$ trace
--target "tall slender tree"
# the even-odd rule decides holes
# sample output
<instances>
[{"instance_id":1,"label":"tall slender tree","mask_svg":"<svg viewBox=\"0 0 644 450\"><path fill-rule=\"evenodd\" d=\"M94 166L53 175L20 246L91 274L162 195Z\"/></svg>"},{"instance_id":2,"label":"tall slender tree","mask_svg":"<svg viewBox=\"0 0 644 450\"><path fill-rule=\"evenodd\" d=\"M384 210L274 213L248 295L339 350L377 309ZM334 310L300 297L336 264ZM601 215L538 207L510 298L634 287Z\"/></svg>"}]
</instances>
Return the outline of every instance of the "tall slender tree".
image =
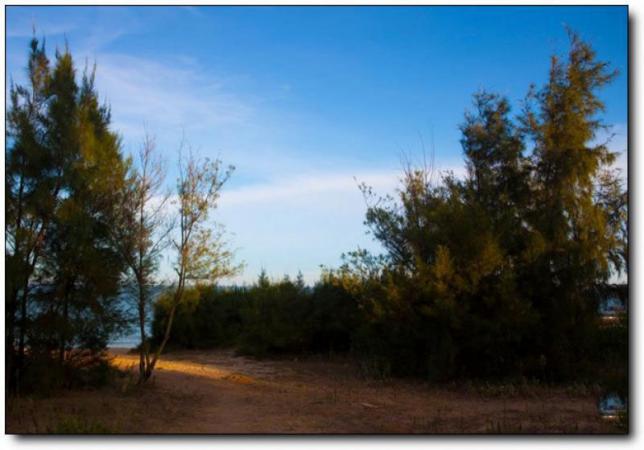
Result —
<instances>
[{"instance_id":1,"label":"tall slender tree","mask_svg":"<svg viewBox=\"0 0 644 450\"><path fill-rule=\"evenodd\" d=\"M149 315L156 273L162 252L167 247L174 224L168 213L170 202L170 192L164 189L165 169L161 160L155 152L155 143L153 138L146 134L138 156L138 168L133 167L121 198L119 226L113 228L113 239L128 267L129 277L126 284L136 305L137 319L141 343L139 349L140 356L139 367L139 382L146 380L146 370L150 365L151 346L146 331L146 323Z\"/></svg>"},{"instance_id":2,"label":"tall slender tree","mask_svg":"<svg viewBox=\"0 0 644 450\"><path fill-rule=\"evenodd\" d=\"M33 279L41 254L48 226L52 218L56 202L62 183L62 164L53 154L45 142L47 131L47 105L50 98L50 64L46 54L44 41L40 44L34 37L31 42L27 69L28 81L26 86L12 84L10 90L10 104L7 116L7 134L8 144L5 148L5 215L5 251L6 273L5 295L6 301L5 353L7 360L7 386L14 388L19 376L18 372L23 364L30 284Z\"/></svg>"},{"instance_id":3,"label":"tall slender tree","mask_svg":"<svg viewBox=\"0 0 644 450\"><path fill-rule=\"evenodd\" d=\"M574 370L569 357L574 353L583 358L598 301L597 286L607 282L611 275L610 258L618 244L617 228L611 226L611 211L605 210L606 202L597 201L598 188L607 186L607 180L601 181L602 169L614 162L615 154L609 150L605 142L597 143L598 132L606 128L599 115L605 108L597 92L613 80L617 73L609 68L609 63L597 60L595 51L575 33L570 32L570 48L566 61L552 57L548 82L541 90L532 92L523 120L533 144L533 212L529 220L543 244L541 253L532 267L532 282L533 302L554 332L546 334L552 338L545 341L543 351L551 364L559 369L554 376L565 376Z\"/></svg>"},{"instance_id":4,"label":"tall slender tree","mask_svg":"<svg viewBox=\"0 0 644 450\"><path fill-rule=\"evenodd\" d=\"M209 220L211 213L217 206L222 187L232 174L233 166L223 169L220 161L200 160L193 156L192 152L188 152L189 156L185 159L181 156L179 162L179 176L177 182L178 214L178 236L171 241L176 257L174 267L177 279L167 299L168 313L162 340L151 358L145 362L144 381L150 378L158 360L168 341L177 309L185 297L186 286L192 284L212 284L222 278L236 273L241 266L233 264L233 253L228 249L221 230L213 227Z\"/></svg>"}]
</instances>

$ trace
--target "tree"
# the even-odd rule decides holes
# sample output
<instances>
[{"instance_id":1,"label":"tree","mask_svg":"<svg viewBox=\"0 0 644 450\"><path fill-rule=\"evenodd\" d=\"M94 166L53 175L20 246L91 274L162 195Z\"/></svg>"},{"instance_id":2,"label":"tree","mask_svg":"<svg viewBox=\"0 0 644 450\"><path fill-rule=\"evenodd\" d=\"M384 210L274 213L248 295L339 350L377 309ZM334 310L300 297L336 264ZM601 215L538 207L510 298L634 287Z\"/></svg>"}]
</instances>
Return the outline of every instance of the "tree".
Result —
<instances>
[{"instance_id":1,"label":"tree","mask_svg":"<svg viewBox=\"0 0 644 450\"><path fill-rule=\"evenodd\" d=\"M542 243L542 250L532 266L532 281L533 302L551 330L542 348L549 364L556 368L554 376L563 377L575 370L568 359L573 353L582 358L588 349L587 337L597 309L597 286L607 282L612 273L610 259L619 245L618 232L620 226L615 226L614 208L607 210L606 197L598 202L597 188L607 195L608 177L601 181L602 170L614 161L616 155L607 149L607 143L595 143L598 132L605 127L598 115L605 107L596 93L617 75L606 62L598 61L594 50L577 35L570 31L570 48L566 62L556 57L552 58L549 79L543 89L532 92L522 120L535 148L532 155L533 173L533 203L529 221ZM622 195L613 189L613 198L617 199Z\"/></svg>"},{"instance_id":2,"label":"tree","mask_svg":"<svg viewBox=\"0 0 644 450\"><path fill-rule=\"evenodd\" d=\"M553 57L549 82L540 90L532 89L526 107L518 119L511 118L509 101L495 94L480 92L474 95L474 111L466 114L461 130L463 149L468 173L462 180L448 174L437 184L432 183L431 168L406 167L397 199L376 197L368 187L361 187L369 204L365 222L385 250L385 266L373 272L373 256L354 252L346 279L355 287L363 309L373 326L366 334L373 342L387 336L378 350L390 366L442 377L453 375L504 375L520 373L555 378L567 378L580 369L592 342L600 287L626 265L626 195L616 174L606 168L615 160L605 143L596 144L597 132L604 126L597 116L604 108L596 92L615 76L606 63L597 61L591 47L571 33L571 46L566 64ZM428 366L414 365L414 361L425 361Z\"/></svg>"},{"instance_id":3,"label":"tree","mask_svg":"<svg viewBox=\"0 0 644 450\"><path fill-rule=\"evenodd\" d=\"M208 220L211 212L216 208L221 189L230 176L234 168L231 166L224 170L219 160L212 161L196 159L190 151L188 158L179 160L179 176L177 186L179 236L171 241L176 255L174 268L177 278L167 303L168 313L163 338L152 357L146 364L144 380L150 379L159 357L168 342L177 308L184 300L187 284L212 284L223 277L234 275L241 267L233 264L233 253L227 249L222 230L208 227Z\"/></svg>"},{"instance_id":4,"label":"tree","mask_svg":"<svg viewBox=\"0 0 644 450\"><path fill-rule=\"evenodd\" d=\"M513 231L522 229L521 219L529 197L529 160L524 156L525 146L520 130L510 118L510 106L508 100L496 94L481 91L474 95L474 112L465 113L465 121L461 126L462 137L461 142L468 172L466 183L470 201L475 202L487 212L495 227L502 227L506 239Z\"/></svg>"},{"instance_id":5,"label":"tree","mask_svg":"<svg viewBox=\"0 0 644 450\"><path fill-rule=\"evenodd\" d=\"M66 351L75 345L94 350L104 347L108 336L122 320L116 299L123 267L107 237L107 231L114 222L115 196L123 184L128 162L121 157L119 137L110 130L109 107L100 105L94 86L94 71L85 70L79 86L72 56L68 50L56 52L55 64L51 68L44 48L35 37L32 41L28 67L29 87L12 86L9 116L6 177L7 221L6 261L8 268L7 297L7 338L9 371L18 381L27 343L32 357L39 352L46 357L54 350L58 350L59 362L64 362ZM20 319L18 323L17 362L12 361L16 343L14 332L18 297L20 297Z\"/></svg>"},{"instance_id":6,"label":"tree","mask_svg":"<svg viewBox=\"0 0 644 450\"><path fill-rule=\"evenodd\" d=\"M296 276L295 285L299 292L303 292L305 291L307 287L305 282L304 279L303 273L299 269Z\"/></svg>"},{"instance_id":7,"label":"tree","mask_svg":"<svg viewBox=\"0 0 644 450\"><path fill-rule=\"evenodd\" d=\"M6 304L6 332L7 386L13 388L19 375L17 371L23 366L28 304L30 285L40 257L47 228L52 217L61 183L61 167L44 142L46 109L49 96L50 67L43 42L39 47L38 39L31 40L28 67L28 85L24 87L12 84L10 90L10 104L7 116L7 137L5 175L5 198L6 204L5 241L6 282L5 286ZM15 336L16 325L18 329L18 343ZM20 312L19 320L16 324L18 308ZM19 350L16 356L16 343Z\"/></svg>"},{"instance_id":8,"label":"tree","mask_svg":"<svg viewBox=\"0 0 644 450\"><path fill-rule=\"evenodd\" d=\"M75 68L71 54L66 51L56 55L57 63L50 82L51 98L48 111L49 132L46 140L53 153L67 161L63 168L63 183L55 214L49 228L46 244L47 254L43 261L43 278L52 285L51 308L55 318L54 327L58 336L59 363L63 363L69 349L79 346L89 350L99 350L104 348L110 335L123 325L121 306L118 301L121 279L125 266L110 238L112 227L116 226L118 197L124 186L129 163L122 156L119 136L109 128L111 119L109 108L99 103L94 84L95 67L90 73L86 69L79 86L76 82Z\"/></svg>"},{"instance_id":9,"label":"tree","mask_svg":"<svg viewBox=\"0 0 644 450\"><path fill-rule=\"evenodd\" d=\"M139 349L140 358L139 367L139 382L144 382L146 374L146 369L150 364L150 343L146 331L146 321L148 317L155 278L155 274L162 251L167 247L169 236L174 226L167 213L171 194L164 190L165 171L161 159L155 155L155 144L153 138L146 134L138 156L138 170L133 168L129 176L128 182L121 196L119 226L113 228L113 240L120 250L120 254L126 263L129 271L129 279L126 283L135 301L141 342Z\"/></svg>"},{"instance_id":10,"label":"tree","mask_svg":"<svg viewBox=\"0 0 644 450\"><path fill-rule=\"evenodd\" d=\"M600 207L604 212L606 216L607 233L615 240L613 245L610 246L608 257L612 267L611 272L615 274L628 273L628 193L624 188L622 179L619 170L604 169L599 172L598 178L597 189L595 196L595 200Z\"/></svg>"}]
</instances>

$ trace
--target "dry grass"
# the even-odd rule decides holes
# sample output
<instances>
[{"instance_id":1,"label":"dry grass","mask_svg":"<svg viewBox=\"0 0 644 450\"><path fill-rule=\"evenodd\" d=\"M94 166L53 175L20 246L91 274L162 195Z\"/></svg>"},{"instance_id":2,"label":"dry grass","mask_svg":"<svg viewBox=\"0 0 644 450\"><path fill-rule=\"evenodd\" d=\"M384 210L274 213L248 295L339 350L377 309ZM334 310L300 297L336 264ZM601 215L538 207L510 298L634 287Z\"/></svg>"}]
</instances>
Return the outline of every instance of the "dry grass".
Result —
<instances>
[{"instance_id":1,"label":"dry grass","mask_svg":"<svg viewBox=\"0 0 644 450\"><path fill-rule=\"evenodd\" d=\"M298 361L281 360L259 361L238 357L229 352L183 351L162 358L152 383L142 388L134 386L134 376L122 378L116 386L100 390L65 392L47 399L11 399L7 412L7 432L14 433L83 432L144 433L617 433L615 425L598 417L594 389L574 387L563 388L454 385L438 387L416 382L396 380L370 381L358 376L354 366L347 361L322 359ZM112 363L124 369L136 365L136 356L117 351Z\"/></svg>"}]
</instances>

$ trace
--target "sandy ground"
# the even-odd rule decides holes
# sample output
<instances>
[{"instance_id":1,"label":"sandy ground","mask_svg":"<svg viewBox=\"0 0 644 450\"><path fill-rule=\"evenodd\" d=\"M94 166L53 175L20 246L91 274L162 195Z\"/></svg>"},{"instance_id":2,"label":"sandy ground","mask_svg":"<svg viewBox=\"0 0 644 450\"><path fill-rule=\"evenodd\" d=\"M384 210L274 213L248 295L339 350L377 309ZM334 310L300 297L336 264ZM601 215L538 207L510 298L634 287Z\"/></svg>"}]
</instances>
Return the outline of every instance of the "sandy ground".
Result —
<instances>
[{"instance_id":1,"label":"sandy ground","mask_svg":"<svg viewBox=\"0 0 644 450\"><path fill-rule=\"evenodd\" d=\"M121 387L92 391L77 391L46 399L21 399L12 401L7 411L7 431L11 433L47 432L55 429L57 421L78 417L91 423L99 423L110 431L118 433L537 433L615 433L616 426L598 417L595 395L578 389L533 387L500 393L498 389L466 386L440 387L406 380L376 381L363 379L349 361L319 359L258 361L236 356L230 351L181 351L164 356L151 383L143 388L134 386L130 377L123 378ZM135 367L138 357L121 350L112 350L113 363L121 368Z\"/></svg>"}]
</instances>

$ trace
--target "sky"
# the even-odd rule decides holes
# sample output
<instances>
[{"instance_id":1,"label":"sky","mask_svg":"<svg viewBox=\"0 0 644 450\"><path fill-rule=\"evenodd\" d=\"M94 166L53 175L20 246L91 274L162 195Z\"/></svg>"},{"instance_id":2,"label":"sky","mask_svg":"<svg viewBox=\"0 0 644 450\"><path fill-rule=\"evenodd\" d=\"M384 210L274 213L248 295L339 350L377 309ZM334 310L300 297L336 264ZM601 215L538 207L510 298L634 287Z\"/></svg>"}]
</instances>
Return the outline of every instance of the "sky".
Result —
<instances>
[{"instance_id":1,"label":"sky","mask_svg":"<svg viewBox=\"0 0 644 450\"><path fill-rule=\"evenodd\" d=\"M425 154L436 170L464 174L459 128L474 92L484 88L507 96L517 112L531 82L539 86L546 80L551 55L564 55L568 47L567 26L576 31L596 49L599 58L610 62L621 74L600 94L607 107L603 119L614 127L610 148L623 153L616 165L626 168L628 86L627 9L623 7L124 7L6 7L6 80L24 83L28 42L36 29L36 37L45 37L49 54L67 44L79 66L96 63L96 82L100 97L111 106L114 130L122 136L124 154L136 153L146 131L155 136L158 150L168 165L168 188L174 186L179 145L183 138L198 155L236 166L232 177L224 187L213 221L224 226L238 262L245 262L245 271L227 283L251 283L263 268L274 279L301 271L309 284L319 279L320 266L334 267L341 263L340 254L360 248L381 252L363 224L366 205L357 184L363 181L382 194L395 193L404 160L420 163ZM162 276L171 276L170 254L162 261Z\"/></svg>"}]
</instances>

